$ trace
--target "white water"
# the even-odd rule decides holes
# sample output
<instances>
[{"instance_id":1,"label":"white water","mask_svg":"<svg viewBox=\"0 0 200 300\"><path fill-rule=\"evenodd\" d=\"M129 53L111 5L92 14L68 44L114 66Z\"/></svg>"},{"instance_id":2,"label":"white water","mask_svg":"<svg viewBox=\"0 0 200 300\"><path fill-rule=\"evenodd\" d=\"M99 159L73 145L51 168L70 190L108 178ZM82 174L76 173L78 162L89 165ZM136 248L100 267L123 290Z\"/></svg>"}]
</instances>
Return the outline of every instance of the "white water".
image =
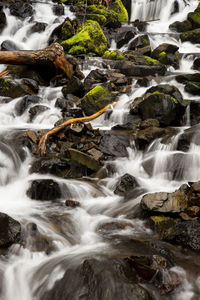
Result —
<instances>
[{"instance_id":1,"label":"white water","mask_svg":"<svg viewBox=\"0 0 200 300\"><path fill-rule=\"evenodd\" d=\"M129 157L119 159L111 164L115 165L116 171L112 178L106 179L99 183L74 180L64 180L47 175L29 174L29 168L32 157L26 148L27 156L25 162L21 163L19 158L13 149L9 147L0 147L0 211L8 214L19 221L25 226L31 222L36 223L41 234L50 238L54 247L54 251L47 255L44 251L34 252L27 245L27 249L17 245L11 247L8 259L0 261L0 270L3 274L3 278L1 300L26 300L41 299L43 291L52 287L57 279L62 278L65 271L62 266L63 261L71 259L75 260L88 254L98 253L106 253L109 249L109 244L103 241L96 231L99 224L108 221L125 220L131 224L129 228L116 233L124 235L131 235L135 237L145 234L150 237L151 233L140 220L126 220L123 213L132 209L134 205L140 201L141 196L124 203L121 198L113 193L118 177L128 173L136 177L141 188L146 192L164 191L171 192L178 188L182 183L200 179L200 148L192 143L187 154L176 150L176 145L181 132L166 145L159 140L155 141L145 153L136 151L134 147L128 149ZM193 11L199 1L186 2L179 0L179 12L170 17L173 1L157 1L132 0L132 20L139 19L147 20L160 19L159 21L153 22L147 27L150 33L152 49L164 42L174 43L180 46L180 52L200 52L199 46L181 42L170 35L159 35L153 33L169 33L168 25L176 20L182 21L189 11ZM49 35L56 26L64 20L64 16L59 18L53 14L51 3L46 4L44 0L34 4L35 13L31 24L28 19L23 22L10 15L6 9L8 25L1 35L0 43L7 39L14 41L23 49L37 49L46 47ZM54 107L56 99L61 96L61 88L41 87L39 93L42 100L41 104L47 105L50 109L41 114L30 123L27 109L21 117L15 115L15 105L20 99L16 99L6 104L0 104L0 132L1 136L15 129L25 129L30 128L35 129L50 128L61 116L60 111ZM26 193L31 179L51 178L56 180L62 187L63 196L59 203L41 202L29 199ZM107 129L117 124L123 123L125 113L129 110L129 102L145 92L147 88L136 88L134 80L131 95L121 95L119 104L115 107L109 120L102 116L92 122L93 126ZM192 299L193 294L193 287L183 269L176 267L174 272L181 273L185 280L181 291L172 299ZM55 215L55 210L60 218L66 217L65 225L66 234L61 234L48 216ZM44 33L28 35L28 31L35 21L44 22L48 24ZM179 171L179 177L175 181L169 166L174 165L174 154L182 154L183 158L176 164ZM65 201L69 196L69 192L71 197L81 203L81 207L71 210L64 206ZM182 60L180 70L184 72L190 71L192 62L188 56ZM173 81L169 82L176 85L187 99L194 98L184 92L183 86ZM149 161L152 166L149 173L145 168L145 164ZM73 17L71 12L65 7L65 16ZM68 221L73 225L71 231L67 227ZM85 75L97 66L93 66L90 70L84 70ZM156 81L152 81L152 85L156 85ZM115 47L114 41L111 47Z\"/></svg>"}]
</instances>

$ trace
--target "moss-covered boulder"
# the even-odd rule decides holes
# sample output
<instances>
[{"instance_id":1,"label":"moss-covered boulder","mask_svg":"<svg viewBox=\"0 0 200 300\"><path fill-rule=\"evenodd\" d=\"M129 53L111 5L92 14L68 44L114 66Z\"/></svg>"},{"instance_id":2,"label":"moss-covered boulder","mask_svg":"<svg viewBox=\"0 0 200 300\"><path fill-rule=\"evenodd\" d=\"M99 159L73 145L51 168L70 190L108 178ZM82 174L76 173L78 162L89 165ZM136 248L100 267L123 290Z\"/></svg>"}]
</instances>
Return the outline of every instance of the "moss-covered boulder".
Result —
<instances>
[{"instance_id":1,"label":"moss-covered boulder","mask_svg":"<svg viewBox=\"0 0 200 300\"><path fill-rule=\"evenodd\" d=\"M187 16L187 19L191 22L192 26L195 30L195 28L200 28L200 6L198 3L198 5L194 12L190 12Z\"/></svg>"},{"instance_id":2,"label":"moss-covered boulder","mask_svg":"<svg viewBox=\"0 0 200 300\"><path fill-rule=\"evenodd\" d=\"M86 115L90 115L95 113L110 103L112 103L112 98L110 92L102 87L98 85L90 91L82 98L81 102L81 106L84 111Z\"/></svg>"},{"instance_id":3,"label":"moss-covered boulder","mask_svg":"<svg viewBox=\"0 0 200 300\"><path fill-rule=\"evenodd\" d=\"M122 53L120 52L122 51L116 50L109 50L105 52L103 56L104 59L116 60L120 60L124 59L124 57Z\"/></svg>"},{"instance_id":4,"label":"moss-covered boulder","mask_svg":"<svg viewBox=\"0 0 200 300\"><path fill-rule=\"evenodd\" d=\"M75 34L75 30L74 26L73 21L72 21L68 18L67 17L62 25L61 30L61 36L62 40L65 40L70 38Z\"/></svg>"},{"instance_id":5,"label":"moss-covered boulder","mask_svg":"<svg viewBox=\"0 0 200 300\"><path fill-rule=\"evenodd\" d=\"M111 9L109 9L102 5L90 5L87 7L86 14L87 12L86 19L89 20L93 20L97 21L100 25L104 25L107 27L120 27L121 25L118 19L119 17L118 13Z\"/></svg>"},{"instance_id":6,"label":"moss-covered boulder","mask_svg":"<svg viewBox=\"0 0 200 300\"><path fill-rule=\"evenodd\" d=\"M199 43L200 43L200 29L195 29L193 30L192 30L185 32L180 35L180 38L182 42L188 41L194 44Z\"/></svg>"},{"instance_id":7,"label":"moss-covered boulder","mask_svg":"<svg viewBox=\"0 0 200 300\"><path fill-rule=\"evenodd\" d=\"M27 94L35 94L36 91L37 93L37 87L31 83L35 83L35 81L33 80L25 79L20 81L16 81L9 79L0 79L0 96L15 98L23 96Z\"/></svg>"},{"instance_id":8,"label":"moss-covered boulder","mask_svg":"<svg viewBox=\"0 0 200 300\"><path fill-rule=\"evenodd\" d=\"M128 22L128 13L121 0L115 0L111 2L110 9L114 10L118 15L118 20L121 22Z\"/></svg>"},{"instance_id":9,"label":"moss-covered boulder","mask_svg":"<svg viewBox=\"0 0 200 300\"><path fill-rule=\"evenodd\" d=\"M156 59L154 59L148 56L145 56L145 59L148 64L149 65L153 65L151 66L155 65L159 65L161 63Z\"/></svg>"},{"instance_id":10,"label":"moss-covered boulder","mask_svg":"<svg viewBox=\"0 0 200 300\"><path fill-rule=\"evenodd\" d=\"M190 21L189 20L185 20L181 22L178 21L174 22L173 23L169 25L169 29L173 31L179 32L183 32L187 31L192 30L192 25Z\"/></svg>"},{"instance_id":11,"label":"moss-covered boulder","mask_svg":"<svg viewBox=\"0 0 200 300\"><path fill-rule=\"evenodd\" d=\"M90 20L89 20L78 31L73 37L62 42L61 44L65 50L66 51L70 54L74 55L83 54L93 53L101 57L107 48L107 40L98 22Z\"/></svg>"}]
</instances>

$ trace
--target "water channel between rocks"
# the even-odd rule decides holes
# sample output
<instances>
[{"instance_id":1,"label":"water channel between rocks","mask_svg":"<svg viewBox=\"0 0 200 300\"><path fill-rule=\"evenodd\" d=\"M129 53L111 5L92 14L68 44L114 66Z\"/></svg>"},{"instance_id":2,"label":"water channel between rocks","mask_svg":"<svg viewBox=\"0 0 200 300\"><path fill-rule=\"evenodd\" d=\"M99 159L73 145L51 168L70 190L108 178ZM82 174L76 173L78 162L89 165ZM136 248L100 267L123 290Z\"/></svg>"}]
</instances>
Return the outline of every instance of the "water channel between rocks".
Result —
<instances>
[{"instance_id":1,"label":"water channel between rocks","mask_svg":"<svg viewBox=\"0 0 200 300\"><path fill-rule=\"evenodd\" d=\"M9 102L1 96L0 111L0 211L19 221L22 226L23 244L14 243L7 253L0 256L0 300L70 300L83 299L87 300L136 299L200 299L200 254L165 242L157 241L157 237L140 217L135 208L146 193L164 192L171 193L178 189L183 184L200 180L200 144L198 140L198 127L186 150L180 147L184 132L190 129L191 123L189 107L184 126L176 126L172 128L173 134L169 134L165 140L161 138L154 139L145 149L138 150L133 140L126 149L126 156L108 160L104 163L111 169L109 177L98 179L86 176L80 179L66 179L49 174L30 173L30 166L34 158L27 146L23 147L23 161L17 149L18 143L16 137L28 130L52 129L54 123L62 118L61 109L55 106L56 99L63 97L61 92L62 86L48 86L40 85L38 95L41 99L40 104L48 108L30 120L30 114L27 107L21 115L16 113L17 104L22 100L21 96ZM191 95L184 90L184 85L175 80L175 74L195 73L192 67L194 57L190 53L200 54L200 44L181 43L178 35L168 29L170 23L184 20L189 12L194 11L199 1L130 0L132 7L130 20L158 20L149 23L145 29L148 33L152 50L162 43L170 43L178 46L181 57L179 69L168 67L168 76L152 77L146 88L138 85L137 79L133 79L129 92L121 94L119 103L109 113L101 116L91 122L93 128L108 132L115 125L124 123L132 100L143 95L151 86L155 86L159 83L173 85L178 88L185 100L199 100L199 95ZM4 8L7 20L7 24L0 36L0 43L10 39L21 49L40 49L47 46L51 32L68 17L72 19L75 17L68 5L64 5L64 14L56 15L53 9L55 2L41 0L33 2L32 6L34 10L33 16L23 20L10 14L9 8ZM31 198L26 194L32 180L48 179L56 181L61 189L61 198L56 201L38 201ZM124 197L114 191L119 180L125 173L136 178L136 188L133 194ZM80 69L86 77L92 70L103 69L102 58L87 57ZM161 268L151 275L150 267L152 257L167 257L167 264L171 254L175 257L167 268ZM36 22L46 23L44 31L39 33L29 31ZM77 207L66 206L65 200L73 200ZM139 274L146 275L141 278L131 271L133 266ZM132 30L133 25L124 23L122 26ZM145 270L141 267L148 256L149 264L145 264ZM119 50L126 51L129 45L125 44ZM116 48L114 36L110 48ZM6 65L1 65L0 70L4 70ZM177 10L173 13L175 1ZM138 35L145 34L138 31ZM165 263L161 259L160 264Z\"/></svg>"}]
</instances>

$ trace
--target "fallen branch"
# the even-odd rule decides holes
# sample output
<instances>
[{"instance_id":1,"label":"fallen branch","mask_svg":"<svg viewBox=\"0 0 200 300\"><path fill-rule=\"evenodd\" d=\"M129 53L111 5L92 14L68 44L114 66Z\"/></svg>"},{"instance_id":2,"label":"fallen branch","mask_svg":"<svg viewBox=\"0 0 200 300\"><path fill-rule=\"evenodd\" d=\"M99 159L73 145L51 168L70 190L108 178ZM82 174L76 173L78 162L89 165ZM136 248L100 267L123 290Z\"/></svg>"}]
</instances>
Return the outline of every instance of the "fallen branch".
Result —
<instances>
[{"instance_id":1,"label":"fallen branch","mask_svg":"<svg viewBox=\"0 0 200 300\"><path fill-rule=\"evenodd\" d=\"M61 69L67 76L69 78L71 78L73 74L72 67L72 65L66 60L64 50L62 46L58 43L53 43L53 44L43 49L37 50L32 50L10 51L0 51L0 64L4 64L25 65L40 65L53 66L57 69Z\"/></svg>"},{"instance_id":2,"label":"fallen branch","mask_svg":"<svg viewBox=\"0 0 200 300\"><path fill-rule=\"evenodd\" d=\"M53 128L45 133L40 139L37 151L40 155L45 155L46 153L46 148L47 142L49 137L58 132L62 129L64 129L67 125L71 125L77 123L81 123L85 122L90 121L98 117L104 113L108 108L113 107L119 102L117 101L115 102L104 107L104 108L90 116L78 118L73 118L64 122L56 127Z\"/></svg>"},{"instance_id":3,"label":"fallen branch","mask_svg":"<svg viewBox=\"0 0 200 300\"><path fill-rule=\"evenodd\" d=\"M2 78L9 74L11 72L9 70L5 70L1 72L0 73L0 78Z\"/></svg>"}]
</instances>

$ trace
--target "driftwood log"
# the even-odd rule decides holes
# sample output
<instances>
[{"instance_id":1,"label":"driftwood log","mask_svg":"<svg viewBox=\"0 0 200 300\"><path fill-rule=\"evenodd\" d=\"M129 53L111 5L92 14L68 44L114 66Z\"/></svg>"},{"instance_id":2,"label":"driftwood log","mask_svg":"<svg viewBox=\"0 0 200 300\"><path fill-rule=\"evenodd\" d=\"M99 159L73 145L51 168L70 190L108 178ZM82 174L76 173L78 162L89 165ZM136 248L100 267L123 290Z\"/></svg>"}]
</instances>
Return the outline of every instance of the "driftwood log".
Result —
<instances>
[{"instance_id":1,"label":"driftwood log","mask_svg":"<svg viewBox=\"0 0 200 300\"><path fill-rule=\"evenodd\" d=\"M66 74L68 78L71 78L73 74L72 65L66 60L63 47L58 43L53 43L53 44L43 49L37 50L33 50L11 51L0 51L0 64L26 65L33 65L37 66L41 65L45 66L54 66L56 70L61 70Z\"/></svg>"},{"instance_id":2,"label":"driftwood log","mask_svg":"<svg viewBox=\"0 0 200 300\"><path fill-rule=\"evenodd\" d=\"M68 120L53 128L45 133L40 139L37 151L40 155L45 155L46 153L47 142L50 136L51 136L54 134L55 134L66 127L66 126L71 125L71 126L76 123L81 123L90 121L98 117L104 113L109 108L113 107L119 102L117 101L115 102L113 102L113 103L106 106L97 112L91 115L86 117L74 118Z\"/></svg>"}]
</instances>

